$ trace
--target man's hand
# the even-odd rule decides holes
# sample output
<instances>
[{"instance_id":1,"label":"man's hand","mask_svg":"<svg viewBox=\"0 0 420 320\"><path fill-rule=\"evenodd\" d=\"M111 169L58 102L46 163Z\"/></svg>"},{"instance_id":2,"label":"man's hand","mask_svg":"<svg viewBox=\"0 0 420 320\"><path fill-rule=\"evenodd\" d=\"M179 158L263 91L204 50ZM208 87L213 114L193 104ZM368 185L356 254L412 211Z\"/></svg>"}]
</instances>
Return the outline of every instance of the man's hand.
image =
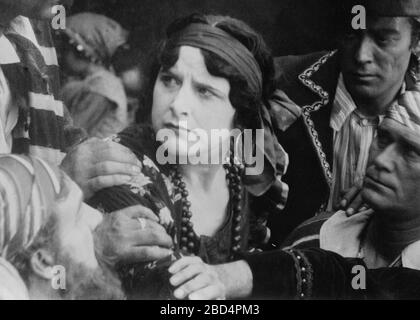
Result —
<instances>
[{"instance_id":1,"label":"man's hand","mask_svg":"<svg viewBox=\"0 0 420 320\"><path fill-rule=\"evenodd\" d=\"M340 202L338 208L335 209L340 210L344 210L347 216L351 216L355 214L360 211L365 211L369 208L368 207L363 201L361 194L362 188L363 187L358 184L356 184L356 185L349 189L344 191Z\"/></svg>"},{"instance_id":2,"label":"man's hand","mask_svg":"<svg viewBox=\"0 0 420 320\"><path fill-rule=\"evenodd\" d=\"M187 298L191 300L220 300L226 298L226 291L224 283L220 279L218 272L216 271L216 267L206 264L199 257L184 257L173 264L169 269L169 272L173 275L170 279L171 285L175 287L174 296L178 299L183 299Z\"/></svg>"},{"instance_id":3,"label":"man's hand","mask_svg":"<svg viewBox=\"0 0 420 320\"><path fill-rule=\"evenodd\" d=\"M93 194L101 189L124 184L130 181L133 177L141 172L142 165L135 155L127 148L122 145L112 141L101 140L96 138L92 138L77 146L69 152L62 162L61 167L81 188L84 194L85 199L89 199Z\"/></svg>"},{"instance_id":4,"label":"man's hand","mask_svg":"<svg viewBox=\"0 0 420 320\"><path fill-rule=\"evenodd\" d=\"M334 252L344 257L351 258L357 258L359 253L362 234L366 227L367 223L373 214L373 210L369 209L348 217L345 211L339 211L326 221L321 228L320 235L320 247L325 250Z\"/></svg>"},{"instance_id":5,"label":"man's hand","mask_svg":"<svg viewBox=\"0 0 420 320\"><path fill-rule=\"evenodd\" d=\"M166 232L164 228L158 223L158 219L152 211L142 206L134 206L104 216L104 220L96 229L94 233L95 245L95 250L99 259L107 263L110 267L114 267L119 262L125 263L148 262L159 260L168 256L173 252L169 249L173 247L172 239Z\"/></svg>"}]
</instances>

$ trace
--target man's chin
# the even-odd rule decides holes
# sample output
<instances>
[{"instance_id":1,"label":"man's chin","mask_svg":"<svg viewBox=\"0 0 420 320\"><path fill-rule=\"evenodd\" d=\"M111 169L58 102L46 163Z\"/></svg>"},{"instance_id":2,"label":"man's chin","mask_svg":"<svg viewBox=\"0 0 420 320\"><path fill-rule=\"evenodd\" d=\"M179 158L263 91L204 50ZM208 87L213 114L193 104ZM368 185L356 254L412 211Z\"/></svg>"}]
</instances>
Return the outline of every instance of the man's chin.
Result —
<instances>
[{"instance_id":1,"label":"man's chin","mask_svg":"<svg viewBox=\"0 0 420 320\"><path fill-rule=\"evenodd\" d=\"M376 211L382 211L386 209L389 205L389 197L385 194L376 190L370 188L364 187L362 193L362 197L364 201L368 206Z\"/></svg>"},{"instance_id":2,"label":"man's chin","mask_svg":"<svg viewBox=\"0 0 420 320\"><path fill-rule=\"evenodd\" d=\"M117 276L114 275L110 270L99 267L93 270L80 264L71 266L67 274L67 288L62 293L63 298L67 300L121 300L125 299L125 295L122 289L121 283Z\"/></svg>"}]
</instances>

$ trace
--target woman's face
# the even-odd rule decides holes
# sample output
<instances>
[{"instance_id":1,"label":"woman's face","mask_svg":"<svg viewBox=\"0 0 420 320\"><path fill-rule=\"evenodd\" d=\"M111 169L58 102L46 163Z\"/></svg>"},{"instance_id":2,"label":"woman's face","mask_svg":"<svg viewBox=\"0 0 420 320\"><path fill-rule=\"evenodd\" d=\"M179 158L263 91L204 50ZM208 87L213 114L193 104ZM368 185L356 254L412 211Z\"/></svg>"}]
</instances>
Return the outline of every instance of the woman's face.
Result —
<instances>
[{"instance_id":1,"label":"woman's face","mask_svg":"<svg viewBox=\"0 0 420 320\"><path fill-rule=\"evenodd\" d=\"M235 111L229 99L230 85L227 79L213 76L208 71L205 64L204 58L199 49L187 46L181 46L179 53L179 58L175 65L168 70L160 70L155 85L153 95L152 118L153 126L159 137L159 130L165 129L174 133L169 136L165 133L166 140L164 145L170 155L178 155L182 159L191 154L192 150L205 150L209 154L220 150L222 144L229 140L227 135L232 129ZM212 134L216 134L222 137L221 139L211 139Z\"/></svg>"}]
</instances>

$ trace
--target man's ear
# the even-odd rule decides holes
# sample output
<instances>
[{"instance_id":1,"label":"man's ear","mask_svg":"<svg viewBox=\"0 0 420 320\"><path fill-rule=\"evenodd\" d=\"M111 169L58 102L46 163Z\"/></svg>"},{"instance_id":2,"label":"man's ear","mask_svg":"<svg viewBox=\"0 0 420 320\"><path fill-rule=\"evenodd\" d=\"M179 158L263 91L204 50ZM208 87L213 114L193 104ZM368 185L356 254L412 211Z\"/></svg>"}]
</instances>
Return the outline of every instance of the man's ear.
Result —
<instances>
[{"instance_id":1,"label":"man's ear","mask_svg":"<svg viewBox=\"0 0 420 320\"><path fill-rule=\"evenodd\" d=\"M37 275L39 277L46 280L51 280L53 277L54 258L50 252L44 249L37 249L33 254L30 261L31 262L31 266L33 273Z\"/></svg>"}]
</instances>

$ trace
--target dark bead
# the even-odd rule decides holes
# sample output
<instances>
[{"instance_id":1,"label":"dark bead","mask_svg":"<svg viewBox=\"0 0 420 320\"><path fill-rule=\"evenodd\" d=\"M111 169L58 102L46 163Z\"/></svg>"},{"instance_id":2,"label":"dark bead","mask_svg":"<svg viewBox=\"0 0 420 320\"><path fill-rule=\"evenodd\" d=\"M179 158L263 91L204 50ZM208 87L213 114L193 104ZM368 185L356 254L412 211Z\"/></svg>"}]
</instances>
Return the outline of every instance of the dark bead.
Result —
<instances>
[{"instance_id":1,"label":"dark bead","mask_svg":"<svg viewBox=\"0 0 420 320\"><path fill-rule=\"evenodd\" d=\"M183 216L182 221L183 224L188 226L189 219L185 217L184 218Z\"/></svg>"},{"instance_id":2,"label":"dark bead","mask_svg":"<svg viewBox=\"0 0 420 320\"><path fill-rule=\"evenodd\" d=\"M185 189L186 187L186 186L185 182L180 181L182 182L179 183L179 187L182 189Z\"/></svg>"},{"instance_id":3,"label":"dark bead","mask_svg":"<svg viewBox=\"0 0 420 320\"><path fill-rule=\"evenodd\" d=\"M240 235L234 237L235 242L240 242L242 238Z\"/></svg>"},{"instance_id":4,"label":"dark bead","mask_svg":"<svg viewBox=\"0 0 420 320\"><path fill-rule=\"evenodd\" d=\"M186 234L188 232L188 228L186 227L182 227L181 231L182 229L182 233Z\"/></svg>"},{"instance_id":5,"label":"dark bead","mask_svg":"<svg viewBox=\"0 0 420 320\"><path fill-rule=\"evenodd\" d=\"M236 184L233 186L234 190L234 191L238 192L238 193L242 191L242 186L240 184Z\"/></svg>"},{"instance_id":6,"label":"dark bead","mask_svg":"<svg viewBox=\"0 0 420 320\"><path fill-rule=\"evenodd\" d=\"M191 218L192 216L192 212L190 211L186 212L185 215L186 217Z\"/></svg>"},{"instance_id":7,"label":"dark bead","mask_svg":"<svg viewBox=\"0 0 420 320\"><path fill-rule=\"evenodd\" d=\"M184 244L186 244L188 242L188 238L186 237L182 237L181 239L181 243Z\"/></svg>"},{"instance_id":8,"label":"dark bead","mask_svg":"<svg viewBox=\"0 0 420 320\"><path fill-rule=\"evenodd\" d=\"M235 194L233 197L233 198L235 201L239 201L242 200L242 195L240 194Z\"/></svg>"},{"instance_id":9,"label":"dark bead","mask_svg":"<svg viewBox=\"0 0 420 320\"><path fill-rule=\"evenodd\" d=\"M243 207L239 204L237 204L234 206L234 210L238 213L239 212L241 212L242 208Z\"/></svg>"},{"instance_id":10,"label":"dark bead","mask_svg":"<svg viewBox=\"0 0 420 320\"><path fill-rule=\"evenodd\" d=\"M181 248L182 251L187 252L188 250L188 248L184 246Z\"/></svg>"},{"instance_id":11,"label":"dark bead","mask_svg":"<svg viewBox=\"0 0 420 320\"><path fill-rule=\"evenodd\" d=\"M193 229L193 223L192 222L188 222L187 227L191 229Z\"/></svg>"},{"instance_id":12,"label":"dark bead","mask_svg":"<svg viewBox=\"0 0 420 320\"><path fill-rule=\"evenodd\" d=\"M236 232L234 233L239 233L241 230L241 226L236 226L234 230Z\"/></svg>"},{"instance_id":13,"label":"dark bead","mask_svg":"<svg viewBox=\"0 0 420 320\"><path fill-rule=\"evenodd\" d=\"M189 232L188 235L189 238L192 239L196 236L195 235L193 232Z\"/></svg>"},{"instance_id":14,"label":"dark bead","mask_svg":"<svg viewBox=\"0 0 420 320\"><path fill-rule=\"evenodd\" d=\"M182 192L182 196L184 197L188 197L189 194L187 190L183 190Z\"/></svg>"},{"instance_id":15,"label":"dark bead","mask_svg":"<svg viewBox=\"0 0 420 320\"><path fill-rule=\"evenodd\" d=\"M239 216L235 217L235 221L239 223L240 222L242 221L242 216L241 215L237 215Z\"/></svg>"},{"instance_id":16,"label":"dark bead","mask_svg":"<svg viewBox=\"0 0 420 320\"><path fill-rule=\"evenodd\" d=\"M185 205L182 207L182 211L185 216L187 214L185 213L189 213L188 212L190 208L190 207Z\"/></svg>"},{"instance_id":17,"label":"dark bead","mask_svg":"<svg viewBox=\"0 0 420 320\"><path fill-rule=\"evenodd\" d=\"M190 249L194 249L195 248L195 244L193 242L189 242L188 244L188 248Z\"/></svg>"},{"instance_id":18,"label":"dark bead","mask_svg":"<svg viewBox=\"0 0 420 320\"><path fill-rule=\"evenodd\" d=\"M235 252L238 252L240 249L240 247L238 246L234 246L232 250Z\"/></svg>"}]
</instances>

